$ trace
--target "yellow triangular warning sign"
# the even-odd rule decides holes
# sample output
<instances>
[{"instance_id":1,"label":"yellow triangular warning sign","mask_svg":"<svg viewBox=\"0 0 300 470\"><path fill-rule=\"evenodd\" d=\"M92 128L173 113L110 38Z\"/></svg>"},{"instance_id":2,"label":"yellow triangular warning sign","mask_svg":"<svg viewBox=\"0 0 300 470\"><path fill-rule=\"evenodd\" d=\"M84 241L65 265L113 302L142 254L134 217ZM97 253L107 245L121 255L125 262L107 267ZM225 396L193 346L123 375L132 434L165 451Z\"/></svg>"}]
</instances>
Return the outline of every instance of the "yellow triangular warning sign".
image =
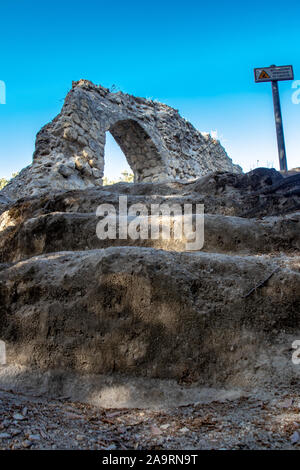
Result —
<instances>
[{"instance_id":1,"label":"yellow triangular warning sign","mask_svg":"<svg viewBox=\"0 0 300 470\"><path fill-rule=\"evenodd\" d=\"M260 79L270 79L270 77L266 71L264 70L263 70L260 75L259 78Z\"/></svg>"}]
</instances>

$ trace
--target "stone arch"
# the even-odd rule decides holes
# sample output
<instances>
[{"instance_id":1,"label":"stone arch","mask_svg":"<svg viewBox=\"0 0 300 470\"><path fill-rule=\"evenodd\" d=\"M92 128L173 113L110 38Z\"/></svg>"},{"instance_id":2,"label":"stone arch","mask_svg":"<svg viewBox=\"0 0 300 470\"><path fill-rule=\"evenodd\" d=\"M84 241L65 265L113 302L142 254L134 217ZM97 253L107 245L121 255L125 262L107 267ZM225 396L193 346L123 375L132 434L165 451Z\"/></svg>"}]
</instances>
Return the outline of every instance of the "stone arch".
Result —
<instances>
[{"instance_id":1,"label":"stone arch","mask_svg":"<svg viewBox=\"0 0 300 470\"><path fill-rule=\"evenodd\" d=\"M179 115L178 111L162 103L118 92L114 94L108 89L85 80L81 80L73 85L66 98L60 114L41 129L36 138L36 145L32 164L20 172L18 176L2 190L1 194L13 200L17 197L34 196L38 194L47 193L51 190L62 191L102 186L104 169L104 150L107 130L111 133L123 151L135 175L136 181L155 182L182 180L189 180L214 171L227 171L237 173L241 172L241 168L233 164L220 143L210 136L200 132Z\"/></svg>"},{"instance_id":2,"label":"stone arch","mask_svg":"<svg viewBox=\"0 0 300 470\"><path fill-rule=\"evenodd\" d=\"M122 120L117 120L114 124L110 126L108 130L120 147L124 154L134 174L135 182L144 181L152 181L156 179L159 179L164 172L164 163L153 140L145 130L136 120L130 119L124 119Z\"/></svg>"}]
</instances>

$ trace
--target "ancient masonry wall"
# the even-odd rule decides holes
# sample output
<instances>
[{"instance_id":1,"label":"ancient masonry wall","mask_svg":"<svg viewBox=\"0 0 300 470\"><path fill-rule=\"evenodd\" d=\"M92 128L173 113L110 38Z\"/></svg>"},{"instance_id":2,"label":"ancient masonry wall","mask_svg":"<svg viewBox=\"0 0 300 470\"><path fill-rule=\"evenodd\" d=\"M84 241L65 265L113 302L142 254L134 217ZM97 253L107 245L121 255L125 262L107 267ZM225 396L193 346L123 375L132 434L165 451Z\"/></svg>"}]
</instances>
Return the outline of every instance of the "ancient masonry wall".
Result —
<instances>
[{"instance_id":1,"label":"ancient masonry wall","mask_svg":"<svg viewBox=\"0 0 300 470\"><path fill-rule=\"evenodd\" d=\"M23 196L33 195L53 190L83 189L89 187L102 185L104 166L104 152L106 132L110 132L122 149L134 174L136 182L155 182L180 179L187 180L199 177L213 171L228 171L236 173L241 172L241 168L233 164L220 143L211 137L200 132L179 115L178 111L164 104L118 92L113 94L107 89L85 80L75 81L67 96L60 114L50 123L43 127L37 135L33 163L25 169L3 190L2 194L12 199Z\"/></svg>"}]
</instances>

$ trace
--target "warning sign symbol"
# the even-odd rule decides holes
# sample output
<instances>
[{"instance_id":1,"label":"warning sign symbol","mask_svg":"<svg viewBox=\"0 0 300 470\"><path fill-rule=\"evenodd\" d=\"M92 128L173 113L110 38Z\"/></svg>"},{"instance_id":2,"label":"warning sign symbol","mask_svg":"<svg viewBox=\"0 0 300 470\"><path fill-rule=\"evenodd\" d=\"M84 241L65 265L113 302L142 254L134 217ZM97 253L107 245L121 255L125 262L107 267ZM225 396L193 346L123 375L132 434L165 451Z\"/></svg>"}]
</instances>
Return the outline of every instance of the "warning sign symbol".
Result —
<instances>
[{"instance_id":1,"label":"warning sign symbol","mask_svg":"<svg viewBox=\"0 0 300 470\"><path fill-rule=\"evenodd\" d=\"M274 66L255 68L254 72L255 83L263 82L267 82L289 80L294 80L293 66L278 66L272 65Z\"/></svg>"},{"instance_id":2,"label":"warning sign symbol","mask_svg":"<svg viewBox=\"0 0 300 470\"><path fill-rule=\"evenodd\" d=\"M271 78L265 70L263 70L259 76L259 79L269 79Z\"/></svg>"}]
</instances>

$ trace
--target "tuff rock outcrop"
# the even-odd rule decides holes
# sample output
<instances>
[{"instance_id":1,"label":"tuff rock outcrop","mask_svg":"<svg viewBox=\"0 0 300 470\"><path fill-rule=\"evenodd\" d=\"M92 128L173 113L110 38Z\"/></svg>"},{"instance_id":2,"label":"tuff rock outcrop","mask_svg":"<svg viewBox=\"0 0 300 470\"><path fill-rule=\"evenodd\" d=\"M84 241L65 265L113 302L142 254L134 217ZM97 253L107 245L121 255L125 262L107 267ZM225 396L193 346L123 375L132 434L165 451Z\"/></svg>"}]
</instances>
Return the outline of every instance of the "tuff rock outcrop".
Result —
<instances>
[{"instance_id":1,"label":"tuff rock outcrop","mask_svg":"<svg viewBox=\"0 0 300 470\"><path fill-rule=\"evenodd\" d=\"M50 123L43 127L37 135L33 163L12 180L1 194L15 201L19 197L39 195L51 191L82 189L102 185L104 166L104 149L107 130L111 133L123 151L134 174L136 182L152 182L193 179L213 171L225 171L240 173L241 169L238 165L234 165L219 142L209 135L199 132L174 109L164 104L118 92L114 93L101 86L97 86L86 80L73 82L73 87L67 96L60 114Z\"/></svg>"},{"instance_id":2,"label":"tuff rock outcrop","mask_svg":"<svg viewBox=\"0 0 300 470\"><path fill-rule=\"evenodd\" d=\"M128 380L160 380L174 383L175 395L190 386L239 387L254 389L258 387L297 387L300 374L300 367L292 362L293 342L300 339L300 175L285 177L274 170L258 169L245 175L226 172L212 173L190 182L135 183L68 191L21 199L14 203L3 203L0 225L0 339L6 343L8 367L15 365L25 368L24 377L36 370L48 377L65 392L70 384L69 374L74 373L86 384L90 377L110 377L109 381L120 377L123 389ZM102 203L109 203L118 208L118 195L126 195L130 204L142 202L148 207L153 203L205 203L205 243L202 251L185 252L184 240L99 240L96 236L96 208ZM3 373L0 378L2 386L11 387L11 383ZM94 382L93 397L101 395Z\"/></svg>"}]
</instances>

